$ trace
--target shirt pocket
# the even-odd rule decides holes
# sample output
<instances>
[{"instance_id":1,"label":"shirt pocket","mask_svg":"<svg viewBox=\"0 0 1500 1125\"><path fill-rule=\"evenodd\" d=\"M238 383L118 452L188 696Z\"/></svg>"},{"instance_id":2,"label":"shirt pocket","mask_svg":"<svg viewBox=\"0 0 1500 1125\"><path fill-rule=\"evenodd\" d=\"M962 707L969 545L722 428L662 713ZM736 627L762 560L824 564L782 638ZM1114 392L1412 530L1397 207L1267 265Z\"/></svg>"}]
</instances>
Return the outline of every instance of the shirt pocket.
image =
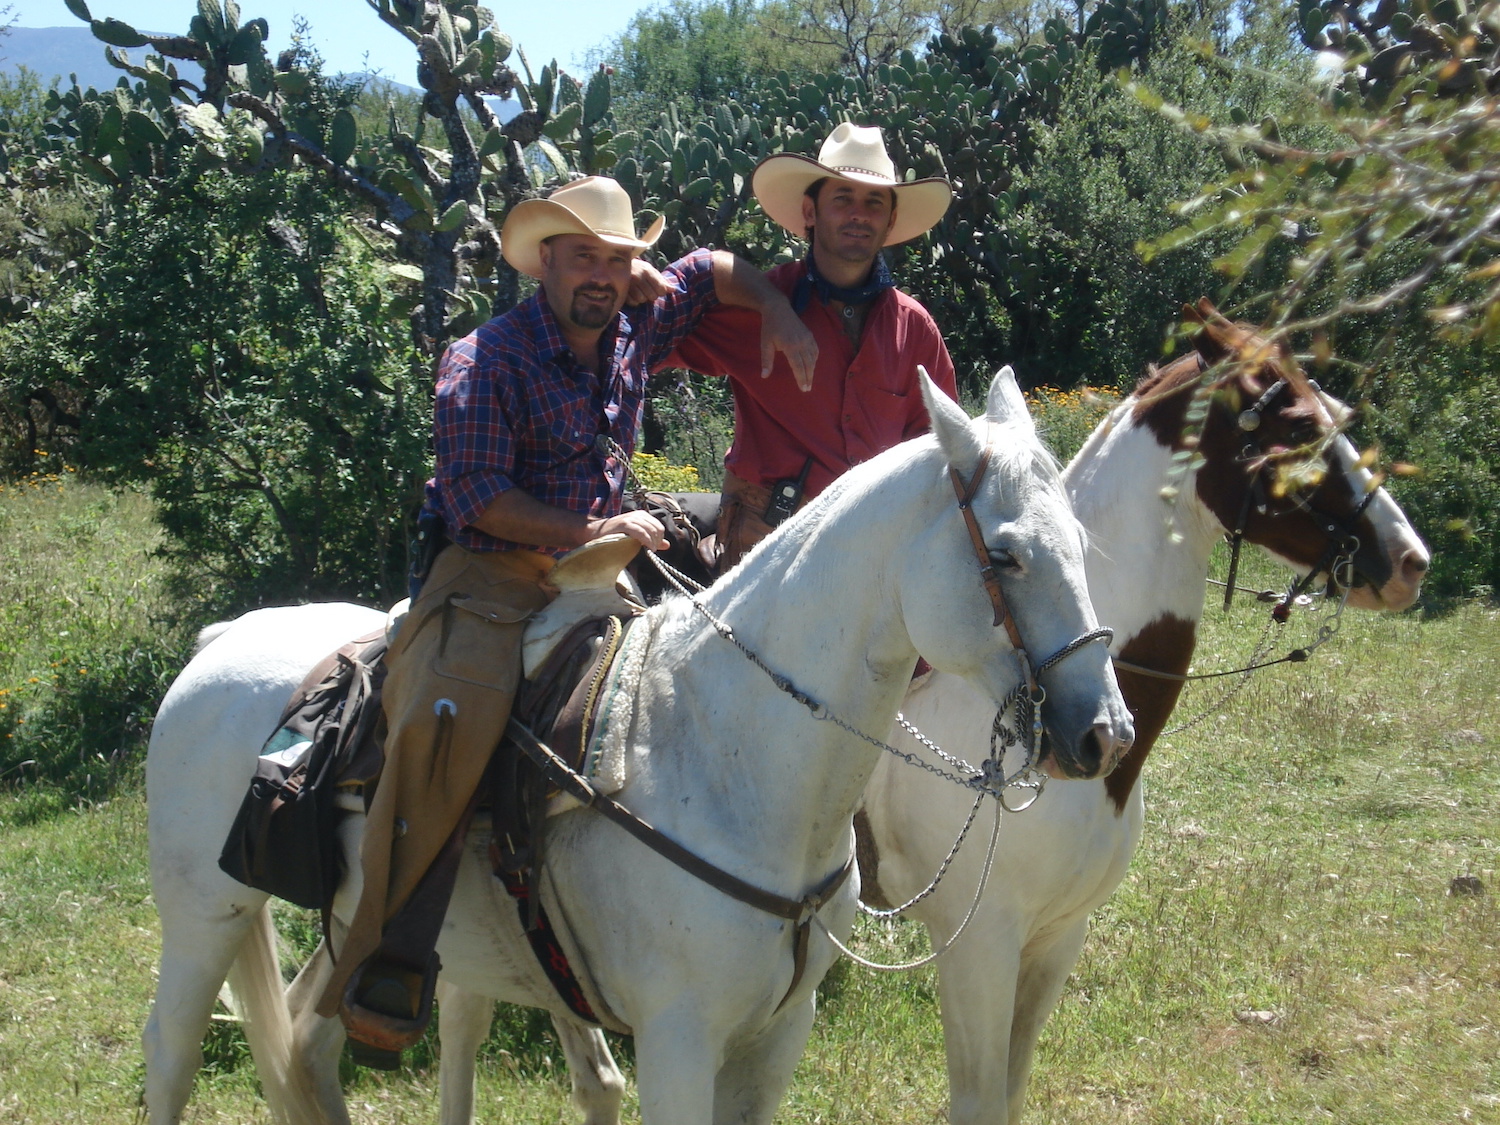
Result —
<instances>
[{"instance_id":1,"label":"shirt pocket","mask_svg":"<svg viewBox=\"0 0 1500 1125\"><path fill-rule=\"evenodd\" d=\"M549 413L545 420L540 460L534 469L541 472L572 462L592 453L600 423L591 403L568 403Z\"/></svg>"}]
</instances>

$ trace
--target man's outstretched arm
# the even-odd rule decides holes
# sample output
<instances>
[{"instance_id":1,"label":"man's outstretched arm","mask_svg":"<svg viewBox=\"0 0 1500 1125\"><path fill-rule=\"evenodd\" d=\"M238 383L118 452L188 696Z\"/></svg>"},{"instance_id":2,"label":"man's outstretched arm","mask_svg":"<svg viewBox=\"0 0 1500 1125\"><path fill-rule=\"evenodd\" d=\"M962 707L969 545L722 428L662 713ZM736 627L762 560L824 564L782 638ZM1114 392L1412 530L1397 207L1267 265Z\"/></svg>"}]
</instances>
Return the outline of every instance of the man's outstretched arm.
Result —
<instances>
[{"instance_id":1,"label":"man's outstretched arm","mask_svg":"<svg viewBox=\"0 0 1500 1125\"><path fill-rule=\"evenodd\" d=\"M815 339L790 306L785 296L765 279L764 275L750 263L726 251L713 251L712 255L715 296L722 304L746 308L758 312L761 317L761 377L769 376L778 350L785 354L796 382L804 392L811 389L818 350ZM651 302L671 291L660 271L638 258L634 262L628 304Z\"/></svg>"}]
</instances>

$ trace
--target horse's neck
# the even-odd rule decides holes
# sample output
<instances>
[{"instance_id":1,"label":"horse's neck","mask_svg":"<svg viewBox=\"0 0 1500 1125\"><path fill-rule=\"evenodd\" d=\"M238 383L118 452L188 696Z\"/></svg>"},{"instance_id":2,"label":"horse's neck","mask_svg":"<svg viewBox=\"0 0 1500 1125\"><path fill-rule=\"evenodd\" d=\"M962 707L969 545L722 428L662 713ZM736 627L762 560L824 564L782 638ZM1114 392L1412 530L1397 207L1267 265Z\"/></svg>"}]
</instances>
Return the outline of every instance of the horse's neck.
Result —
<instances>
[{"instance_id":1,"label":"horse's neck","mask_svg":"<svg viewBox=\"0 0 1500 1125\"><path fill-rule=\"evenodd\" d=\"M1150 428L1133 422L1127 405L1117 409L1115 427L1097 431L1065 471L1064 477L1077 515L1090 536L1086 565L1090 595L1100 622L1116 629L1112 650L1119 660L1170 673L1184 674L1191 663L1211 552L1223 529L1197 497L1193 479L1180 483L1181 495L1172 507L1162 500L1161 489L1168 484L1172 452L1158 443ZM1110 798L1122 811L1150 751L1175 706L1183 684L1116 668L1121 690L1135 720L1136 740L1131 751L1104 783Z\"/></svg>"},{"instance_id":2,"label":"horse's neck","mask_svg":"<svg viewBox=\"0 0 1500 1125\"><path fill-rule=\"evenodd\" d=\"M1089 534L1090 547L1086 562L1090 595L1100 621L1115 628L1117 645L1135 635L1156 618L1167 615L1195 623L1202 615L1204 587L1211 552L1223 529L1197 497L1192 481L1180 482L1182 493L1172 506L1162 500L1161 491L1170 482L1171 451L1158 444L1149 428L1134 423L1123 406L1114 429L1096 434L1065 469L1064 478L1075 512Z\"/></svg>"},{"instance_id":3,"label":"horse's neck","mask_svg":"<svg viewBox=\"0 0 1500 1125\"><path fill-rule=\"evenodd\" d=\"M743 855L768 856L769 876L793 882L821 876L847 853L849 821L880 752L837 723L818 721L745 654L724 638L685 599L668 603L654 651L662 653L646 710L651 717L650 766L658 793L685 787L707 791L699 799L658 804L659 812L697 841L699 825L714 838L704 843L710 859L725 856L731 870L743 870ZM916 659L884 566L890 550L868 551L872 528L833 518L802 521L699 599L759 661L849 726L879 739L887 737Z\"/></svg>"},{"instance_id":4,"label":"horse's neck","mask_svg":"<svg viewBox=\"0 0 1500 1125\"><path fill-rule=\"evenodd\" d=\"M906 486L892 479L877 497L860 482L845 479L819 499L816 507L757 550L740 567L734 578L710 588L705 599L710 608L733 626L737 637L803 690L830 704L839 699L846 718L884 708L892 697L892 675L903 690L916 654L902 619L895 581L888 565L912 525L908 505L895 495Z\"/></svg>"}]
</instances>

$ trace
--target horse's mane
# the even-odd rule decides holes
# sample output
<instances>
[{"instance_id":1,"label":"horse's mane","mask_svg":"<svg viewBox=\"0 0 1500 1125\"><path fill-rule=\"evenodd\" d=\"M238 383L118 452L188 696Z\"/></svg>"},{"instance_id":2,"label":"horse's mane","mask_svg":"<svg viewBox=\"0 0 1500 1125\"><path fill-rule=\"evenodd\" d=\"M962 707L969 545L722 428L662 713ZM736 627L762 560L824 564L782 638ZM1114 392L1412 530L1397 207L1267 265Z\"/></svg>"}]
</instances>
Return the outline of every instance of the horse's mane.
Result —
<instances>
[{"instance_id":1,"label":"horse's mane","mask_svg":"<svg viewBox=\"0 0 1500 1125\"><path fill-rule=\"evenodd\" d=\"M1135 398L1160 398L1173 393L1196 381L1204 369L1204 361L1196 351L1180 357L1161 367L1148 363L1146 372L1138 381L1132 392Z\"/></svg>"},{"instance_id":2,"label":"horse's mane","mask_svg":"<svg viewBox=\"0 0 1500 1125\"><path fill-rule=\"evenodd\" d=\"M1185 319L1199 325L1191 340L1195 350L1161 367L1151 364L1132 392L1137 419L1155 406L1201 384L1206 371L1214 374L1211 390L1231 388L1252 399L1277 378L1286 381L1292 392L1291 415L1316 416L1323 401L1283 340L1269 337L1254 325L1227 320L1205 297L1195 306L1184 306ZM1174 414L1181 408L1174 403L1170 410Z\"/></svg>"}]
</instances>

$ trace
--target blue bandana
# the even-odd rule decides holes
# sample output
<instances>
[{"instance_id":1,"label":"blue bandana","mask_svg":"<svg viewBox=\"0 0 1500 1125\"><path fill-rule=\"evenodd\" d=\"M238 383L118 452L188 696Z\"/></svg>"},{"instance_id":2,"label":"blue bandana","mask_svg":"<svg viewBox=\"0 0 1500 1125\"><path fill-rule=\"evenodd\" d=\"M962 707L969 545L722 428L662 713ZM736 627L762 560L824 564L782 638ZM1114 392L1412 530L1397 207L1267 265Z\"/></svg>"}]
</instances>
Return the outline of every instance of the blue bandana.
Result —
<instances>
[{"instance_id":1,"label":"blue bandana","mask_svg":"<svg viewBox=\"0 0 1500 1125\"><path fill-rule=\"evenodd\" d=\"M839 287L826 280L818 271L811 248L804 262L805 267L792 293L791 304L793 311L800 315L806 308L815 289L824 304L836 299L847 305L865 304L879 296L886 289L893 288L895 284L882 254L877 254L869 280L862 286L850 288Z\"/></svg>"}]
</instances>

